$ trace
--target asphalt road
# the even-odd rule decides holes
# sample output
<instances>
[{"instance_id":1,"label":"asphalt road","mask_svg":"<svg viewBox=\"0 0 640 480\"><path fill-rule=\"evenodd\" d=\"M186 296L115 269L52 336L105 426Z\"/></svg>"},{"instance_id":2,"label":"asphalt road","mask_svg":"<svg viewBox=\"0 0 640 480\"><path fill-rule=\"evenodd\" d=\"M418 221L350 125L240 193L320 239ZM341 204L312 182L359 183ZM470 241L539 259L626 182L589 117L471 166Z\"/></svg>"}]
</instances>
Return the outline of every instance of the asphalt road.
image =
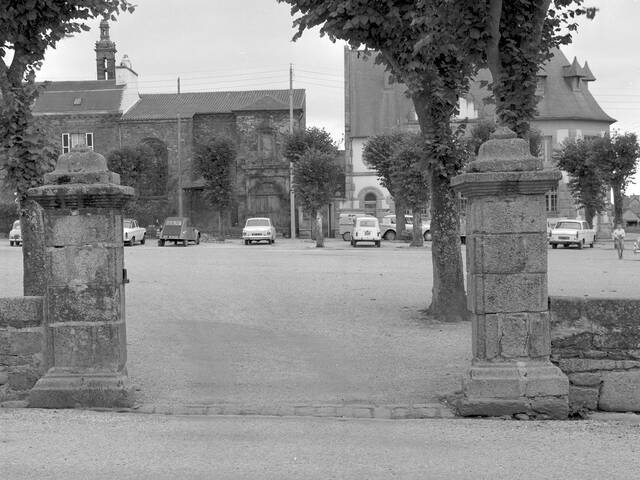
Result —
<instances>
[{"instance_id":1,"label":"asphalt road","mask_svg":"<svg viewBox=\"0 0 640 480\"><path fill-rule=\"evenodd\" d=\"M420 249L408 248L406 244L383 242L382 248L352 247L340 240L329 240L325 249L315 249L310 241L280 240L274 245L243 245L238 240L187 247L157 247L153 242L125 248L125 261L131 283L126 286L129 378L139 387L137 398L141 404L170 405L242 405L257 409L282 405L368 404L387 405L435 402L439 395L459 390L460 378L470 363L470 324L446 324L433 321L421 312L429 303L432 284L429 246ZM549 249L549 291L551 295L637 296L640 279L640 257L629 252L621 262L609 243L590 249ZM21 249L2 244L0 248L0 296L21 295Z\"/></svg>"},{"instance_id":2,"label":"asphalt road","mask_svg":"<svg viewBox=\"0 0 640 480\"><path fill-rule=\"evenodd\" d=\"M598 420L557 422L486 420L417 420L405 421L301 418L177 416L101 413L82 411L50 411L26 409L0 409L0 477L15 480L154 479L331 479L528 480L578 480L591 479L628 480L637 478L640 465L639 416L628 416L624 421L604 422Z\"/></svg>"}]
</instances>

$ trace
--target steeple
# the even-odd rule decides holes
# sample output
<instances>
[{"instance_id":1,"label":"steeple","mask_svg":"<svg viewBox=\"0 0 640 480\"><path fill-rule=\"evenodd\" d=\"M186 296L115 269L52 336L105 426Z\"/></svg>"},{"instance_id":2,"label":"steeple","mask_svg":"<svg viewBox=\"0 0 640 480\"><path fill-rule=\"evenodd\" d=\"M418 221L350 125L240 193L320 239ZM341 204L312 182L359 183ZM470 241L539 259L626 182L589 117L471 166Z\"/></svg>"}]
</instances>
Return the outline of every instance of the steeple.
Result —
<instances>
[{"instance_id":1,"label":"steeple","mask_svg":"<svg viewBox=\"0 0 640 480\"><path fill-rule=\"evenodd\" d=\"M109 33L109 24L107 20L103 19L100 24L100 40L96 42L95 46L97 69L97 80L110 80L115 79L115 60L116 48L115 43L110 40Z\"/></svg>"}]
</instances>

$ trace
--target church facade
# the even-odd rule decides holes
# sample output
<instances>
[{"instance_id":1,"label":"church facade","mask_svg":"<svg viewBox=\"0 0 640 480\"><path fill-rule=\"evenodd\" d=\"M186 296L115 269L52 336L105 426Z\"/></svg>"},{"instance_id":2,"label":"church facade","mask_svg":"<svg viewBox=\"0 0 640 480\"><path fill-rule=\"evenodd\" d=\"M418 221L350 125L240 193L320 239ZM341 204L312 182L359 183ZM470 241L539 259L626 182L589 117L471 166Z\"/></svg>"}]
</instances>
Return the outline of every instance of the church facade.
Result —
<instances>
[{"instance_id":1,"label":"church facade","mask_svg":"<svg viewBox=\"0 0 640 480\"><path fill-rule=\"evenodd\" d=\"M149 199L148 218L138 218L145 225L165 216L181 214L191 217L195 225L203 231L214 231L218 214L207 203L204 193L205 184L192 166L197 145L206 143L212 136L223 135L235 141L237 149L234 204L230 219L232 225L241 225L248 216L270 216L281 233L289 234L289 165L282 155L284 136L290 129L290 106L293 110L293 129L305 128L306 117L305 90L294 89L290 105L290 90L268 90L151 94L139 94L138 77L126 55L116 64L116 46L109 36L109 24L104 20L100 25L100 40L96 42L96 80L49 82L34 106L34 114L41 122L51 142L57 145L62 153L81 143L104 155L123 146L149 145L157 157L156 164L167 170L166 189Z\"/></svg>"}]
</instances>

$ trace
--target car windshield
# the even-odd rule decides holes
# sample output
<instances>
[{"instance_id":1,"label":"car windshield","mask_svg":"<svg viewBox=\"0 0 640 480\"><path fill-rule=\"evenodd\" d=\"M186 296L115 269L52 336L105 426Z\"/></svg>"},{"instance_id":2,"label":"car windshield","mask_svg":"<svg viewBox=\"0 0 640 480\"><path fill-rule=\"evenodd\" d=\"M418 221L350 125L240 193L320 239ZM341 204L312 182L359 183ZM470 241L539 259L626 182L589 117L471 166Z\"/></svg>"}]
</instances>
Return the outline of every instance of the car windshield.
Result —
<instances>
[{"instance_id":1,"label":"car windshield","mask_svg":"<svg viewBox=\"0 0 640 480\"><path fill-rule=\"evenodd\" d=\"M262 219L256 218L254 219L248 219L245 226L248 227L269 227L270 225L270 220L268 219Z\"/></svg>"},{"instance_id":2,"label":"car windshield","mask_svg":"<svg viewBox=\"0 0 640 480\"><path fill-rule=\"evenodd\" d=\"M571 229L580 230L582 225L578 222L570 222L562 221L564 222L559 222L557 223L555 228L560 229Z\"/></svg>"},{"instance_id":3,"label":"car windshield","mask_svg":"<svg viewBox=\"0 0 640 480\"><path fill-rule=\"evenodd\" d=\"M123 227L126 228L133 228L133 222L129 220L124 220L123 223Z\"/></svg>"},{"instance_id":4,"label":"car windshield","mask_svg":"<svg viewBox=\"0 0 640 480\"><path fill-rule=\"evenodd\" d=\"M376 225L376 221L374 220L364 219L366 220L360 220L359 225L362 227L375 227Z\"/></svg>"}]
</instances>

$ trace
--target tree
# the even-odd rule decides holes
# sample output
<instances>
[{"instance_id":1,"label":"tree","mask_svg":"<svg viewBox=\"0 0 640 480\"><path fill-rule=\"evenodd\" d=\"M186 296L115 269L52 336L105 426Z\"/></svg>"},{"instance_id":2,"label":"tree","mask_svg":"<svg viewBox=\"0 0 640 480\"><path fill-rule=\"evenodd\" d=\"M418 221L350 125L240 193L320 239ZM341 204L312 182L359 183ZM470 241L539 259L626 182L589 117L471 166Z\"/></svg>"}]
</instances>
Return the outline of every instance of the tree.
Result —
<instances>
[{"instance_id":1,"label":"tree","mask_svg":"<svg viewBox=\"0 0 640 480\"><path fill-rule=\"evenodd\" d=\"M19 202L23 237L24 295L43 295L45 287L43 269L45 264L43 238L42 213L36 203L27 200L26 192L30 188L39 184L43 173L49 168L53 154L44 141L44 137L34 120L30 109L38 95L39 88L35 83L35 74L42 64L46 49L55 47L62 38L89 29L86 22L99 17L114 17L120 12L133 11L134 7L126 0L5 0L0 11L0 148L2 152L0 160L6 166L9 178L16 190Z\"/></svg>"},{"instance_id":2,"label":"tree","mask_svg":"<svg viewBox=\"0 0 640 480\"><path fill-rule=\"evenodd\" d=\"M194 160L196 170L204 179L206 183L204 190L204 194L210 205L217 210L218 220L218 239L224 241L224 235L222 218L226 216L232 204L235 180L234 169L237 152L235 144L231 139L225 137L217 136L212 138L205 144L197 146Z\"/></svg>"},{"instance_id":3,"label":"tree","mask_svg":"<svg viewBox=\"0 0 640 480\"><path fill-rule=\"evenodd\" d=\"M295 175L295 164L311 150L331 156L333 162L337 153L337 147L330 134L324 128L310 127L303 130L297 130L285 137L284 146L284 154L285 159L294 164L294 177ZM333 188L332 195L338 190L337 186L338 178L336 181L336 188ZM316 211L310 213L317 222ZM318 230L314 222L313 231ZM326 205L330 201L326 201L322 206ZM320 235L322 235L322 230L320 227ZM293 239L294 232L291 233Z\"/></svg>"},{"instance_id":4,"label":"tree","mask_svg":"<svg viewBox=\"0 0 640 480\"><path fill-rule=\"evenodd\" d=\"M152 146L143 143L135 146L126 146L110 151L106 156L108 169L119 174L121 184L135 188L135 196L123 209L123 214L137 218L141 225L148 225L165 216L166 210L166 199L158 200L156 196L161 195L166 192L167 174L166 167L163 168L162 161Z\"/></svg>"},{"instance_id":5,"label":"tree","mask_svg":"<svg viewBox=\"0 0 640 480\"><path fill-rule=\"evenodd\" d=\"M593 153L594 144L598 140L586 139L580 139L574 141L568 140L564 142L560 150L555 153L554 157L559 168L567 172L570 176L568 187L576 203L585 210L585 220L593 227L593 217L605 209L607 182Z\"/></svg>"},{"instance_id":6,"label":"tree","mask_svg":"<svg viewBox=\"0 0 640 480\"><path fill-rule=\"evenodd\" d=\"M421 136L414 134L405 134L395 146L390 161L391 178L396 192L396 198L409 207L413 213L413 229L411 246L423 246L421 209L428 205L430 197L430 185L428 173L426 169L425 152ZM398 216L396 214L396 224Z\"/></svg>"},{"instance_id":7,"label":"tree","mask_svg":"<svg viewBox=\"0 0 640 480\"><path fill-rule=\"evenodd\" d=\"M305 30L320 26L320 35L328 35L331 40L342 39L355 49L363 45L379 53L376 59L407 87L407 93L413 101L426 147L431 185L431 222L433 243L432 254L434 280L430 313L452 321L467 316L460 245L457 197L450 187L450 179L459 172L466 158L458 155L457 136L451 126L452 116L457 113L459 97L468 91L470 80L485 62L489 63L493 76L494 90L498 92L497 103L501 122L510 121L517 127L523 110L519 107L534 101L530 82L535 82L535 71L528 62L521 71L510 70L510 62L520 62L519 53L534 61L540 61L539 52L547 50L557 39L562 26L574 26L570 22L578 10L567 9L570 4L581 4L582 0L555 0L551 23L545 20L551 0L520 0L516 3L499 0L420 0L411 2L404 0L384 0L377 2L355 2L348 0L277 0L290 4L297 32L293 39L299 38ZM520 27L535 38L518 38ZM518 128L522 136L527 128Z\"/></svg>"},{"instance_id":8,"label":"tree","mask_svg":"<svg viewBox=\"0 0 640 480\"><path fill-rule=\"evenodd\" d=\"M483 33L477 32L477 37L485 42L486 62L492 76L491 88L496 105L496 114L501 125L507 126L522 138L526 138L530 122L535 115L538 100L535 94L537 80L536 75L541 65L552 56L554 48L572 43L571 33L577 31L577 17L583 15L593 19L597 9L582 7L584 0L520 0L516 1L486 0L488 6L486 29Z\"/></svg>"},{"instance_id":9,"label":"tree","mask_svg":"<svg viewBox=\"0 0 640 480\"><path fill-rule=\"evenodd\" d=\"M640 156L640 147L635 133L627 133L621 134L614 131L613 135L607 134L603 137L593 140L593 162L596 163L604 178L612 190L614 203L614 223L622 223L624 191L631 181L631 177L635 174Z\"/></svg>"},{"instance_id":10,"label":"tree","mask_svg":"<svg viewBox=\"0 0 640 480\"><path fill-rule=\"evenodd\" d=\"M387 189L394 200L396 217L396 234L400 238L405 230L405 220L404 213L406 209L401 196L396 195L396 188L392 181L392 155L395 148L402 138L402 134L398 132L388 134L382 134L376 135L368 139L364 146L363 153L363 160L366 166L375 170L378 176L378 180L383 187Z\"/></svg>"},{"instance_id":11,"label":"tree","mask_svg":"<svg viewBox=\"0 0 640 480\"><path fill-rule=\"evenodd\" d=\"M322 228L322 219L321 210L329 204L339 186L338 183L341 179L342 169L336 162L336 152L331 153L312 147L305 150L294 162L294 186L297 200L307 214L315 219L312 232L318 248L324 247L324 238Z\"/></svg>"}]
</instances>

